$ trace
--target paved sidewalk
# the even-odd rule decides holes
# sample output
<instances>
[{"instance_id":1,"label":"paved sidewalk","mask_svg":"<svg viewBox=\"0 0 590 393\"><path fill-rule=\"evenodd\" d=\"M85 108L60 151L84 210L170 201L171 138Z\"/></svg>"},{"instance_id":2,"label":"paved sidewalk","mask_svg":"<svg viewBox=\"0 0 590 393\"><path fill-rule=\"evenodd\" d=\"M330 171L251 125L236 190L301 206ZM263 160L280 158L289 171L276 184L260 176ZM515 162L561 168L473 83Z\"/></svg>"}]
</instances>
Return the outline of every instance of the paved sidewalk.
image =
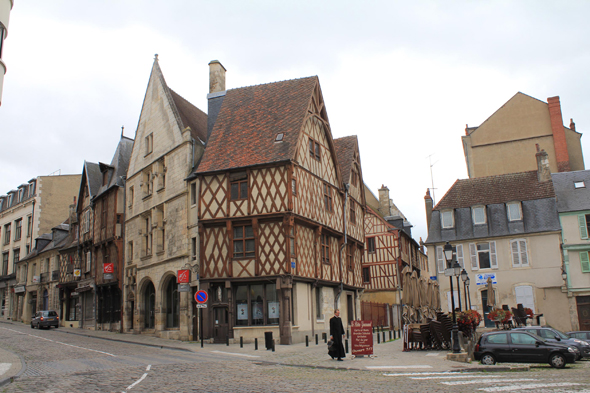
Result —
<instances>
[{"instance_id":1,"label":"paved sidewalk","mask_svg":"<svg viewBox=\"0 0 590 393\"><path fill-rule=\"evenodd\" d=\"M12 352L7 350L0 347L0 387L7 384L11 382L12 378L18 377L24 370L26 366L23 359L18 355Z\"/></svg>"},{"instance_id":2,"label":"paved sidewalk","mask_svg":"<svg viewBox=\"0 0 590 393\"><path fill-rule=\"evenodd\" d=\"M264 349L264 338L259 339L259 349L255 350L254 343L245 344L241 349L239 343L230 345L205 343L202 349L200 342L186 342L164 339L148 335L124 334L113 332L88 330L76 328L60 327L59 332L108 340L198 353L203 352L210 352L230 358L240 358L255 361L303 367L369 370L389 372L448 372L466 370L474 371L479 370L507 370L509 366L482 366L477 362L463 363L446 360L447 351L415 351L403 352L403 342L399 339L393 341L374 345L374 357L358 357L352 360L349 353L343 362L334 361L328 356L326 344L321 340L315 346L315 340L306 347L305 343L290 345L276 345L275 352ZM18 322L1 322L17 325ZM0 358L4 358L1 351Z\"/></svg>"}]
</instances>

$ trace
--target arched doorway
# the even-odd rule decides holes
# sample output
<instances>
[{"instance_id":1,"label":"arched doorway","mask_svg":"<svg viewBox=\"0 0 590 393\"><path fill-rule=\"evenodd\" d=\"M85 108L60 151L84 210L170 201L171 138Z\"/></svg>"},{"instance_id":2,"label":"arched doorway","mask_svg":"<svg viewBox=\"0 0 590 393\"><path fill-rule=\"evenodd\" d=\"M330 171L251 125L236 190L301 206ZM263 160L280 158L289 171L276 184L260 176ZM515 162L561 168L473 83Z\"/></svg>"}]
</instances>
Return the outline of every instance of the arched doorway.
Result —
<instances>
[{"instance_id":1,"label":"arched doorway","mask_svg":"<svg viewBox=\"0 0 590 393\"><path fill-rule=\"evenodd\" d=\"M165 288L165 292L164 296L165 302L166 328L178 328L179 326L180 302L180 298L178 290L178 285L176 281L175 277L170 277Z\"/></svg>"},{"instance_id":2,"label":"arched doorway","mask_svg":"<svg viewBox=\"0 0 590 393\"><path fill-rule=\"evenodd\" d=\"M43 294L43 311L48 310L48 293L47 289L44 289Z\"/></svg>"},{"instance_id":3,"label":"arched doorway","mask_svg":"<svg viewBox=\"0 0 590 393\"><path fill-rule=\"evenodd\" d=\"M145 309L144 307L145 312L144 317L144 327L147 329L153 329L155 325L155 288L151 280L146 286L144 294L144 303Z\"/></svg>"}]
</instances>

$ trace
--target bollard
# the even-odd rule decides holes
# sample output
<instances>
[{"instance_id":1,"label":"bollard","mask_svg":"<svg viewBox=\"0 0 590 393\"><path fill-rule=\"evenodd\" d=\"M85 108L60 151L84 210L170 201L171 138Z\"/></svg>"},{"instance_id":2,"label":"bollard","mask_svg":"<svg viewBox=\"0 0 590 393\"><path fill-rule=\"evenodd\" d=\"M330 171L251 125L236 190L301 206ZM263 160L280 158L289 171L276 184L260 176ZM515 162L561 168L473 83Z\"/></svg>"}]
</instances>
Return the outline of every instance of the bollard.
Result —
<instances>
[{"instance_id":1,"label":"bollard","mask_svg":"<svg viewBox=\"0 0 590 393\"><path fill-rule=\"evenodd\" d=\"M240 348L243 348L243 336L240 336Z\"/></svg>"},{"instance_id":2,"label":"bollard","mask_svg":"<svg viewBox=\"0 0 590 393\"><path fill-rule=\"evenodd\" d=\"M315 337L315 344L318 345L318 334L316 334Z\"/></svg>"},{"instance_id":3,"label":"bollard","mask_svg":"<svg viewBox=\"0 0 590 393\"><path fill-rule=\"evenodd\" d=\"M386 341L386 335L385 331L382 331L382 340L384 344Z\"/></svg>"},{"instance_id":4,"label":"bollard","mask_svg":"<svg viewBox=\"0 0 590 393\"><path fill-rule=\"evenodd\" d=\"M397 334L398 338L401 338L401 331L398 327L398 336Z\"/></svg>"},{"instance_id":5,"label":"bollard","mask_svg":"<svg viewBox=\"0 0 590 393\"><path fill-rule=\"evenodd\" d=\"M375 326L373 326L373 327L372 330L373 328L373 333L375 333Z\"/></svg>"},{"instance_id":6,"label":"bollard","mask_svg":"<svg viewBox=\"0 0 590 393\"><path fill-rule=\"evenodd\" d=\"M327 333L323 333L324 344L325 343L327 343Z\"/></svg>"},{"instance_id":7,"label":"bollard","mask_svg":"<svg viewBox=\"0 0 590 393\"><path fill-rule=\"evenodd\" d=\"M392 330L389 330L389 340L392 340Z\"/></svg>"},{"instance_id":8,"label":"bollard","mask_svg":"<svg viewBox=\"0 0 590 393\"><path fill-rule=\"evenodd\" d=\"M203 348L204 341L201 337L201 348Z\"/></svg>"},{"instance_id":9,"label":"bollard","mask_svg":"<svg viewBox=\"0 0 590 393\"><path fill-rule=\"evenodd\" d=\"M229 335L226 335L226 346L229 346Z\"/></svg>"},{"instance_id":10,"label":"bollard","mask_svg":"<svg viewBox=\"0 0 590 393\"><path fill-rule=\"evenodd\" d=\"M273 339L272 344L272 352L275 352L275 342Z\"/></svg>"},{"instance_id":11,"label":"bollard","mask_svg":"<svg viewBox=\"0 0 590 393\"><path fill-rule=\"evenodd\" d=\"M255 338L255 350L258 350L258 340L259 339Z\"/></svg>"},{"instance_id":12,"label":"bollard","mask_svg":"<svg viewBox=\"0 0 590 393\"><path fill-rule=\"evenodd\" d=\"M347 328L346 334L346 338L349 339L350 337L350 333L349 335L350 332Z\"/></svg>"},{"instance_id":13,"label":"bollard","mask_svg":"<svg viewBox=\"0 0 590 393\"><path fill-rule=\"evenodd\" d=\"M380 341L380 335L381 334L377 333L377 342L379 345Z\"/></svg>"},{"instance_id":14,"label":"bollard","mask_svg":"<svg viewBox=\"0 0 590 393\"><path fill-rule=\"evenodd\" d=\"M306 347L309 347L309 338L307 334L305 339L306 341Z\"/></svg>"},{"instance_id":15,"label":"bollard","mask_svg":"<svg viewBox=\"0 0 590 393\"><path fill-rule=\"evenodd\" d=\"M349 353L348 340L347 338L345 341L345 353Z\"/></svg>"}]
</instances>

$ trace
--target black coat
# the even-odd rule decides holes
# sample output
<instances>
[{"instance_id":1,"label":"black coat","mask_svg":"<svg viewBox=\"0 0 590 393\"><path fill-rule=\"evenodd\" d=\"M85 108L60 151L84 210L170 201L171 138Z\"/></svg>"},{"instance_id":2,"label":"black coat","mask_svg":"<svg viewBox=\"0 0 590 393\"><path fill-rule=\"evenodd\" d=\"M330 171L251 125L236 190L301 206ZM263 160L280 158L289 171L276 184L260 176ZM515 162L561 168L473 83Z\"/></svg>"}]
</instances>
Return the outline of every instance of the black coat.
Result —
<instances>
[{"instance_id":1,"label":"black coat","mask_svg":"<svg viewBox=\"0 0 590 393\"><path fill-rule=\"evenodd\" d=\"M345 351L343 346L343 342L342 338L345 333L341 319L341 318L335 316L330 319L330 334L334 342L334 351L329 351L329 355L333 357L341 358L345 357Z\"/></svg>"}]
</instances>

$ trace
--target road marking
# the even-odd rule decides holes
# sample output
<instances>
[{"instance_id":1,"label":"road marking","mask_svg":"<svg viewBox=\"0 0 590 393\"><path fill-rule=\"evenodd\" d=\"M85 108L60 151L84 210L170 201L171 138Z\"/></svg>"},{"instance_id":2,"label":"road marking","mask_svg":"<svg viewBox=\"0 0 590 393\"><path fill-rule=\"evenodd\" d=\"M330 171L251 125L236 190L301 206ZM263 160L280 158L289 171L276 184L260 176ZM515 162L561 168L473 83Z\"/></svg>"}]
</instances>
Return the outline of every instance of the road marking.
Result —
<instances>
[{"instance_id":1,"label":"road marking","mask_svg":"<svg viewBox=\"0 0 590 393\"><path fill-rule=\"evenodd\" d=\"M459 375L450 375L440 376L418 377L410 377L410 379L415 380L421 380L442 379L454 379L477 378L477 376L472 374L461 374ZM504 376L494 376L484 375L481 377L490 378L501 378Z\"/></svg>"},{"instance_id":2,"label":"road marking","mask_svg":"<svg viewBox=\"0 0 590 393\"><path fill-rule=\"evenodd\" d=\"M259 358L261 356L255 355L250 355L244 354L234 353L219 351L209 351L212 353L216 353L229 355L238 356L255 358Z\"/></svg>"},{"instance_id":3,"label":"road marking","mask_svg":"<svg viewBox=\"0 0 590 393\"><path fill-rule=\"evenodd\" d=\"M440 354L438 353L429 353L424 356L437 356Z\"/></svg>"},{"instance_id":4,"label":"road marking","mask_svg":"<svg viewBox=\"0 0 590 393\"><path fill-rule=\"evenodd\" d=\"M484 383L505 383L518 382L531 381L535 381L536 379L527 378L517 379L487 379L488 378L496 378L498 377L487 376L487 378L485 379L480 379L464 381L458 381L440 382L443 384L451 386L458 385L464 385Z\"/></svg>"},{"instance_id":5,"label":"road marking","mask_svg":"<svg viewBox=\"0 0 590 393\"><path fill-rule=\"evenodd\" d=\"M412 369L416 368L420 369L433 368L432 366L428 365L414 365L412 366L366 366L367 369Z\"/></svg>"},{"instance_id":6,"label":"road marking","mask_svg":"<svg viewBox=\"0 0 590 393\"><path fill-rule=\"evenodd\" d=\"M0 363L0 375L2 375L8 371L11 367L12 364L10 363Z\"/></svg>"},{"instance_id":7,"label":"road marking","mask_svg":"<svg viewBox=\"0 0 590 393\"><path fill-rule=\"evenodd\" d=\"M135 382L131 385L126 388L126 392L127 391L131 389L135 386L141 382L146 378L148 374L147 371L149 371L151 369L151 365L148 365L146 369L146 373L145 373ZM124 391L123 393L125 393Z\"/></svg>"},{"instance_id":8,"label":"road marking","mask_svg":"<svg viewBox=\"0 0 590 393\"><path fill-rule=\"evenodd\" d=\"M565 387L578 386L582 384L576 383L562 382L564 383L558 383L536 384L519 384L499 387L481 388L477 390L488 392L516 391L518 390L533 389L543 388L560 387Z\"/></svg>"},{"instance_id":9,"label":"road marking","mask_svg":"<svg viewBox=\"0 0 590 393\"><path fill-rule=\"evenodd\" d=\"M44 340L52 342L59 344L76 348L89 351L95 352L107 355L113 357L117 357L116 355L106 352L91 349L77 346L57 341L42 337L26 333L21 332L16 330L6 328L2 328L2 329L33 337Z\"/></svg>"},{"instance_id":10,"label":"road marking","mask_svg":"<svg viewBox=\"0 0 590 393\"><path fill-rule=\"evenodd\" d=\"M445 372L434 372L412 373L401 373L385 374L382 375L386 376L416 376L435 375L458 375L459 377L470 376L474 373L447 372L449 371Z\"/></svg>"}]
</instances>

